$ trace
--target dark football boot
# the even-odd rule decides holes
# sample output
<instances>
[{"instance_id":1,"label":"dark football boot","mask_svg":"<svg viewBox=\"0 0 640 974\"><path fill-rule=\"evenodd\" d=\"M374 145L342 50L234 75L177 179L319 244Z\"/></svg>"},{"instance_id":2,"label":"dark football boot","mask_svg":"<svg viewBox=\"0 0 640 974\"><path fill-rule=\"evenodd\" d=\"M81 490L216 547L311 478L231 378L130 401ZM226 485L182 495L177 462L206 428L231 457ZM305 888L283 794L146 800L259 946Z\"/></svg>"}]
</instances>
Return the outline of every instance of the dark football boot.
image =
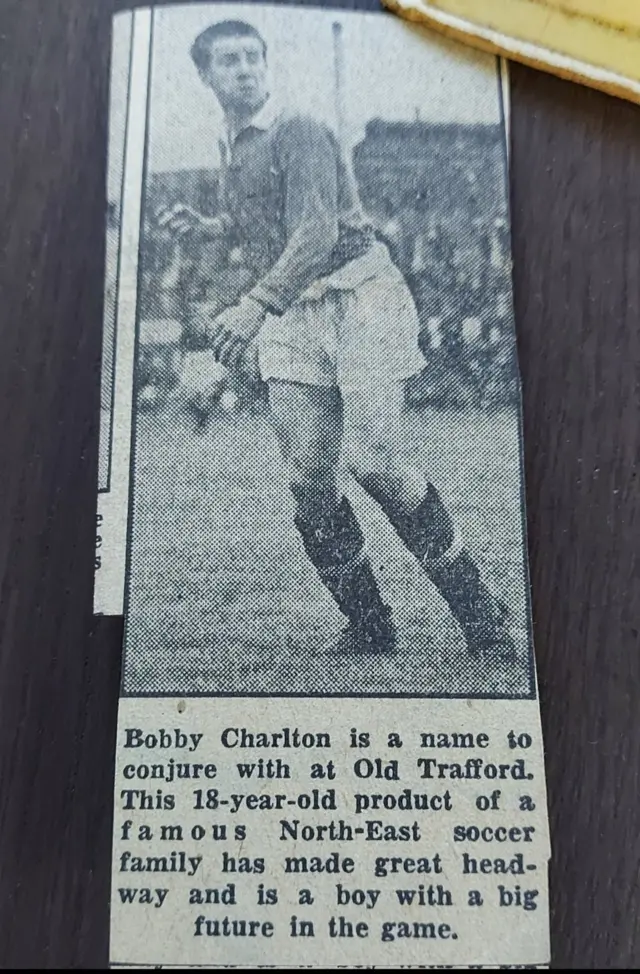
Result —
<instances>
[{"instance_id":1,"label":"dark football boot","mask_svg":"<svg viewBox=\"0 0 640 974\"><path fill-rule=\"evenodd\" d=\"M363 480L362 485L379 504L398 535L408 549L420 562L430 579L444 598L463 631L470 656L491 656L512 661L516 655L516 647L507 606L491 592L481 577L477 565L456 538L453 520L437 490L432 484L428 484L424 499L415 510L408 512L399 505L396 498L377 483Z\"/></svg>"},{"instance_id":2,"label":"dark football boot","mask_svg":"<svg viewBox=\"0 0 640 974\"><path fill-rule=\"evenodd\" d=\"M295 519L305 550L323 583L333 598L340 611L347 617L348 624L338 641L335 651L353 654L376 654L393 652L395 648L395 627L391 618L391 610L383 601L371 564L365 552L362 532L348 499L344 495L335 509L330 512L310 516L308 505L302 510L300 491L294 484L292 491L299 504Z\"/></svg>"},{"instance_id":3,"label":"dark football boot","mask_svg":"<svg viewBox=\"0 0 640 974\"><path fill-rule=\"evenodd\" d=\"M356 656L367 655L393 655L397 652L396 637L396 629L393 621L390 607L383 603L366 617L354 618L344 627L332 649L335 654Z\"/></svg>"},{"instance_id":4,"label":"dark football boot","mask_svg":"<svg viewBox=\"0 0 640 974\"><path fill-rule=\"evenodd\" d=\"M499 658L505 661L515 661L517 654L516 645L509 611L505 603L492 593L481 577L478 567L467 551L463 549L450 560L441 559L438 564L425 565L427 573L446 601L464 633L468 651L473 657Z\"/></svg>"}]
</instances>

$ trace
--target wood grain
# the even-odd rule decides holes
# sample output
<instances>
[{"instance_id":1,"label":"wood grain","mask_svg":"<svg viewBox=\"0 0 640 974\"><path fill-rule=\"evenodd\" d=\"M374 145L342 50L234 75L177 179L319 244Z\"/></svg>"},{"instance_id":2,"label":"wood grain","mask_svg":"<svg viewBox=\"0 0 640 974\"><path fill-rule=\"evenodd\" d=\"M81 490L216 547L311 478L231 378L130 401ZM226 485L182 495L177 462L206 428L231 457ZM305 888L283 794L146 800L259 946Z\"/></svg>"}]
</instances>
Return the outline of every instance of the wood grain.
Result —
<instances>
[{"instance_id":1,"label":"wood grain","mask_svg":"<svg viewBox=\"0 0 640 974\"><path fill-rule=\"evenodd\" d=\"M0 556L0 963L3 968L106 967L107 959L112 787L121 626L117 620L92 620L91 607L97 441L109 17L118 4L102 0L2 0L0 23ZM552 936L554 967L621 968L640 966L638 863L640 827L636 782L640 756L640 655L639 488L638 484L640 325L640 111L629 104L514 66L512 192L516 304L523 380L530 547L539 678L545 732L554 858L552 870Z\"/></svg>"}]
</instances>

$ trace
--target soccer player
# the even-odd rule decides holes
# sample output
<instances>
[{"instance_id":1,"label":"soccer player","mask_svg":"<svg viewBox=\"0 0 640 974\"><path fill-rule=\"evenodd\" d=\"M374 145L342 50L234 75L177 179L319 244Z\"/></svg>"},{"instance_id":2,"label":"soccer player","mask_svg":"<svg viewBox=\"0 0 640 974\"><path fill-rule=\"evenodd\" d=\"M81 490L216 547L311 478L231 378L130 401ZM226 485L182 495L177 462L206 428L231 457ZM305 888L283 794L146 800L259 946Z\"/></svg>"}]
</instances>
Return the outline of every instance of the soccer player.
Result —
<instances>
[{"instance_id":1,"label":"soccer player","mask_svg":"<svg viewBox=\"0 0 640 974\"><path fill-rule=\"evenodd\" d=\"M201 303L193 308L190 329L227 367L238 367L255 349L262 377L268 384L270 409L295 503L295 522L308 558L348 622L338 647L346 652L385 653L395 650L396 635L390 607L384 603L367 554L363 533L349 501L340 488L339 469L342 457L349 472L375 501L446 600L463 631L469 653L513 657L515 646L506 605L490 592L458 534L437 489L421 471L406 469L397 457L403 434L403 382L425 366L418 345L418 316L407 284L364 216L353 180L331 129L309 116L282 111L269 93L266 42L254 27L238 20L212 24L195 39L190 53L203 84L213 91L225 115L226 139L221 143L223 213L217 221L178 206L164 220L176 233L212 231L227 233L253 274L253 284L239 301L220 313Z\"/></svg>"}]
</instances>

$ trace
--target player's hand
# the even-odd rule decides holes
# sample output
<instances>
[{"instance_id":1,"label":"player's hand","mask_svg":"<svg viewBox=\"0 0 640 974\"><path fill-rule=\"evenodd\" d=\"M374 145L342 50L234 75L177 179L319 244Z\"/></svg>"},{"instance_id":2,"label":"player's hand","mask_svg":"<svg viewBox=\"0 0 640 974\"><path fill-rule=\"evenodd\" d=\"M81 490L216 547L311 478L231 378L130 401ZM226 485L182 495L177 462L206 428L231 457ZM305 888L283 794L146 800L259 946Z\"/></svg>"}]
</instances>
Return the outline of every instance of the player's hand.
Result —
<instances>
[{"instance_id":1,"label":"player's hand","mask_svg":"<svg viewBox=\"0 0 640 974\"><path fill-rule=\"evenodd\" d=\"M196 235L214 238L222 236L226 233L227 223L223 217L207 217L185 204L176 204L173 206L162 209L157 215L157 222L160 227L167 230L174 236L181 239L189 235Z\"/></svg>"},{"instance_id":2,"label":"player's hand","mask_svg":"<svg viewBox=\"0 0 640 974\"><path fill-rule=\"evenodd\" d=\"M241 370L243 358L247 349L260 330L265 319L266 311L260 303L247 296L236 305L227 309L217 316L213 323L207 326L207 345L214 353L217 360L229 368Z\"/></svg>"},{"instance_id":3,"label":"player's hand","mask_svg":"<svg viewBox=\"0 0 640 974\"><path fill-rule=\"evenodd\" d=\"M259 362L258 335L250 343L245 350L239 368L245 378L251 383L256 384L261 380L261 376Z\"/></svg>"},{"instance_id":4,"label":"player's hand","mask_svg":"<svg viewBox=\"0 0 640 974\"><path fill-rule=\"evenodd\" d=\"M203 351L209 347L207 340L208 329L212 327L220 310L218 302L190 302L187 308L182 337L182 346L189 351Z\"/></svg>"}]
</instances>

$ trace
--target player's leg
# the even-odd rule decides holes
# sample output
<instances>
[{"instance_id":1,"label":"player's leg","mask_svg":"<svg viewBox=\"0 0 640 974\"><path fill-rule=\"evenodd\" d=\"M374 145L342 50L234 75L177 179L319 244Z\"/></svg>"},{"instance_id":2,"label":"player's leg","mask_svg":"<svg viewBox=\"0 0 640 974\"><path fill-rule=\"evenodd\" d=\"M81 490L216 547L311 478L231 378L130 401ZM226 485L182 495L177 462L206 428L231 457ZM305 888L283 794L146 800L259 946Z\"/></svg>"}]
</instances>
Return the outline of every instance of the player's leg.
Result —
<instances>
[{"instance_id":1,"label":"player's leg","mask_svg":"<svg viewBox=\"0 0 640 974\"><path fill-rule=\"evenodd\" d=\"M486 652L511 657L515 649L506 605L492 593L484 581L474 560L457 532L454 520L437 489L426 475L401 462L397 456L402 443L402 388L398 385L361 391L355 403L351 396L348 415L347 456L350 471L366 491L379 505L405 545L419 561L448 604L464 633L469 653L479 655ZM356 418L350 419L351 407L356 410Z\"/></svg>"},{"instance_id":2,"label":"player's leg","mask_svg":"<svg viewBox=\"0 0 640 974\"><path fill-rule=\"evenodd\" d=\"M295 502L295 522L306 553L321 579L349 624L342 638L340 648L345 651L366 652L390 652L395 647L395 633L389 610L383 601L364 546L364 537L348 498L340 491L337 474L342 435L342 404L337 388L272 379L268 383L272 419L282 454L287 464L291 491Z\"/></svg>"},{"instance_id":3,"label":"player's leg","mask_svg":"<svg viewBox=\"0 0 640 974\"><path fill-rule=\"evenodd\" d=\"M490 592L470 554L457 535L453 519L436 488L426 474L400 461L405 425L403 380L416 370L418 322L414 303L402 275L391 266L351 294L344 302L339 361L341 386L345 407L345 433L348 461L351 472L371 497L378 503L405 545L418 559L449 605L464 632L469 651L475 655L490 650L509 657L513 654L514 648L506 606Z\"/></svg>"}]
</instances>

